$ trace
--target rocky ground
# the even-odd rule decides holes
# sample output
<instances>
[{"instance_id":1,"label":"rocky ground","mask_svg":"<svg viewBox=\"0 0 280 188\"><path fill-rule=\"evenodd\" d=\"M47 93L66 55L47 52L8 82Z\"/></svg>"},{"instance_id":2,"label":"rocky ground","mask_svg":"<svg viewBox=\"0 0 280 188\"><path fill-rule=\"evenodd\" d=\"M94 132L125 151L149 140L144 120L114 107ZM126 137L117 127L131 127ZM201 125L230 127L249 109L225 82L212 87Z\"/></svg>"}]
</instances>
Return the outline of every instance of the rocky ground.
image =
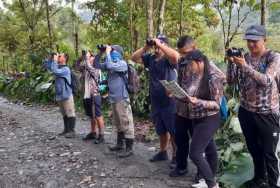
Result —
<instances>
[{"instance_id":1,"label":"rocky ground","mask_svg":"<svg viewBox=\"0 0 280 188\"><path fill-rule=\"evenodd\" d=\"M62 137L57 137L56 134L61 131L62 123L58 108L52 107L26 106L12 103L3 98L0 98L0 188L34 188L38 188L42 187L47 188L84 188L88 187L97 188L166 188L170 187L174 188L189 187L193 178L193 173L181 178L169 178L168 174L170 170L167 162L163 162L154 164L148 161L153 154L155 145L151 143L142 143L138 142L135 146L135 155L128 159L119 159L113 154L108 154L107 149L107 145L112 143L114 139L109 129L106 133L106 144L100 145L95 145L90 142L85 143L80 139L88 130L89 121L78 117L77 128L78 137L74 139L66 139ZM194 171L192 166L190 171Z\"/></svg>"}]
</instances>

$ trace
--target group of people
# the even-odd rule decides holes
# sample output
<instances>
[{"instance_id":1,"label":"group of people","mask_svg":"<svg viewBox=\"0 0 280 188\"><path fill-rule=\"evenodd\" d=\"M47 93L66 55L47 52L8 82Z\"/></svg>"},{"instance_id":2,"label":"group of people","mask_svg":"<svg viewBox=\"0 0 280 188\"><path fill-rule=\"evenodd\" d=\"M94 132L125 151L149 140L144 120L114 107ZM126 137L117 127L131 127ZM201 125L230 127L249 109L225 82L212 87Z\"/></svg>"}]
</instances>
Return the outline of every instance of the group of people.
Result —
<instances>
[{"instance_id":1,"label":"group of people","mask_svg":"<svg viewBox=\"0 0 280 188\"><path fill-rule=\"evenodd\" d=\"M196 181L191 187L204 188L219 188L216 177L218 165L218 155L214 137L221 124L220 109L222 99L224 95L223 89L226 83L238 88L240 92L240 106L238 116L248 149L253 159L254 167L254 178L244 183L245 187L254 188L273 188L280 187L280 162L278 153L280 144L279 137L279 102L280 80L280 54L266 48L266 31L263 26L253 25L246 30L244 38L247 42L249 52L240 56L227 56L228 66L226 75L201 51L192 37L188 36L183 36L178 39L176 50L170 47L166 36L162 34L151 40L143 47L134 52L131 57L132 61L142 64L149 72L149 89L152 111L152 117L160 142L160 151L151 158L150 162L165 161L169 159L167 149L171 144L172 152L170 167L171 167L170 177L176 177L183 176L188 173L188 158L190 158L197 167ZM107 72L108 76L106 81L109 89L109 100L112 105L113 123L117 130L117 136L116 145L108 148L113 152L117 152L120 158L130 157L133 153L134 133L133 118L126 79L128 70L128 65L123 57L124 52L121 46L117 45L108 46L96 55L89 53L79 59L77 66L82 74L84 97L84 103L86 114L91 117L91 131L83 140L95 140L95 144L104 143L104 122L101 111L101 99L98 87L100 74L100 70ZM62 53L47 61L46 66L55 76L56 97L64 119L64 131L60 134L71 139L74 135L75 119L75 112L71 84L71 71L67 65L68 55ZM175 81L188 95L184 98L177 98L169 91L165 89L161 82L162 80Z\"/></svg>"}]
</instances>

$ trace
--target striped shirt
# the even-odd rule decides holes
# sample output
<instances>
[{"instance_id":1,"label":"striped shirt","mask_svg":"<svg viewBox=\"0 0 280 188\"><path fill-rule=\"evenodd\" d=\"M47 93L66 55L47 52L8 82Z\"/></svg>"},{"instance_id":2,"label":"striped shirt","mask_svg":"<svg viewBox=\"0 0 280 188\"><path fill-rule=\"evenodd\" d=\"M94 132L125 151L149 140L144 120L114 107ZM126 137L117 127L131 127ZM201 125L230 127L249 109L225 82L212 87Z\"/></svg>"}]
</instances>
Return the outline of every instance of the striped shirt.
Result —
<instances>
[{"instance_id":1,"label":"striped shirt","mask_svg":"<svg viewBox=\"0 0 280 188\"><path fill-rule=\"evenodd\" d=\"M220 70L218 68L214 63L210 62L209 71L208 69L209 76L208 80L209 88L208 96L206 96L207 99L198 98L197 94L202 81L202 77L194 74L190 72L190 63L184 66L180 66L178 73L179 73L179 85L190 95L197 98L197 103L195 104L190 103L177 100L177 115L190 119L196 119L210 116L219 113L220 107L220 102L223 95L223 86L225 82L225 77L224 73Z\"/></svg>"},{"instance_id":2,"label":"striped shirt","mask_svg":"<svg viewBox=\"0 0 280 188\"><path fill-rule=\"evenodd\" d=\"M240 91L240 105L247 110L253 112L264 114L279 113L279 90L280 86L279 82L280 70L280 54L271 51L267 51L262 57L258 59L254 58L248 54L245 55L246 64L240 68L235 65L236 64L230 63L228 65L227 76L227 80L229 84L237 84Z\"/></svg>"}]
</instances>

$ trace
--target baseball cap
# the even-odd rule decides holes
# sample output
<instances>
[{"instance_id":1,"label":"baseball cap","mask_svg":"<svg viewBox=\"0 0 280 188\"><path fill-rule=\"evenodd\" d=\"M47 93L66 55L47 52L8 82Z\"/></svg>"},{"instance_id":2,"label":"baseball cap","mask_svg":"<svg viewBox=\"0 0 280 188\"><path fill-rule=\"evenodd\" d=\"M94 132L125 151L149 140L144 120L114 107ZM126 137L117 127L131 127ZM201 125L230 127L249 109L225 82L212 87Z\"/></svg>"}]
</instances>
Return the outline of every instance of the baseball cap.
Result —
<instances>
[{"instance_id":1,"label":"baseball cap","mask_svg":"<svg viewBox=\"0 0 280 188\"><path fill-rule=\"evenodd\" d=\"M120 53L122 57L124 55L124 51L122 47L119 45L113 45L111 46L112 48L113 49L119 53Z\"/></svg>"},{"instance_id":2,"label":"baseball cap","mask_svg":"<svg viewBox=\"0 0 280 188\"><path fill-rule=\"evenodd\" d=\"M243 39L246 40L252 40L256 41L260 40L264 38L266 38L266 30L264 26L258 25L253 25L249 27L248 27L246 31Z\"/></svg>"},{"instance_id":3,"label":"baseball cap","mask_svg":"<svg viewBox=\"0 0 280 188\"><path fill-rule=\"evenodd\" d=\"M158 34L156 38L163 42L167 44L169 43L169 41L167 37L168 36L166 36L163 34Z\"/></svg>"}]
</instances>

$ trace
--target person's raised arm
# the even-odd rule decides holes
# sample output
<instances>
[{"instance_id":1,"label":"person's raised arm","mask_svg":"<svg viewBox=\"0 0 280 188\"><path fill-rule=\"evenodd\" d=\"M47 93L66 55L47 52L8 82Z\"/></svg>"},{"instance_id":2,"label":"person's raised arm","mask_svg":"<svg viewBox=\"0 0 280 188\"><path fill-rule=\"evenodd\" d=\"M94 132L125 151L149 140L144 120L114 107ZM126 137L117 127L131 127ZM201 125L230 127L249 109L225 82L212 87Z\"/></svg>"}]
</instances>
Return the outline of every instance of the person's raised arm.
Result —
<instances>
[{"instance_id":1,"label":"person's raised arm","mask_svg":"<svg viewBox=\"0 0 280 188\"><path fill-rule=\"evenodd\" d=\"M175 50L168 46L164 44L158 39L154 39L154 41L157 47L161 49L165 54L172 64L178 64L180 58L180 54Z\"/></svg>"},{"instance_id":2,"label":"person's raised arm","mask_svg":"<svg viewBox=\"0 0 280 188\"><path fill-rule=\"evenodd\" d=\"M105 70L106 70L106 66L105 63L101 63L100 61L101 57L102 54L100 53L96 55L94 59L94 67L98 69Z\"/></svg>"},{"instance_id":3,"label":"person's raised arm","mask_svg":"<svg viewBox=\"0 0 280 188\"><path fill-rule=\"evenodd\" d=\"M131 60L137 63L143 63L142 57L146 52L149 48L150 47L146 46L144 47L143 47L134 52L131 57Z\"/></svg>"}]
</instances>

